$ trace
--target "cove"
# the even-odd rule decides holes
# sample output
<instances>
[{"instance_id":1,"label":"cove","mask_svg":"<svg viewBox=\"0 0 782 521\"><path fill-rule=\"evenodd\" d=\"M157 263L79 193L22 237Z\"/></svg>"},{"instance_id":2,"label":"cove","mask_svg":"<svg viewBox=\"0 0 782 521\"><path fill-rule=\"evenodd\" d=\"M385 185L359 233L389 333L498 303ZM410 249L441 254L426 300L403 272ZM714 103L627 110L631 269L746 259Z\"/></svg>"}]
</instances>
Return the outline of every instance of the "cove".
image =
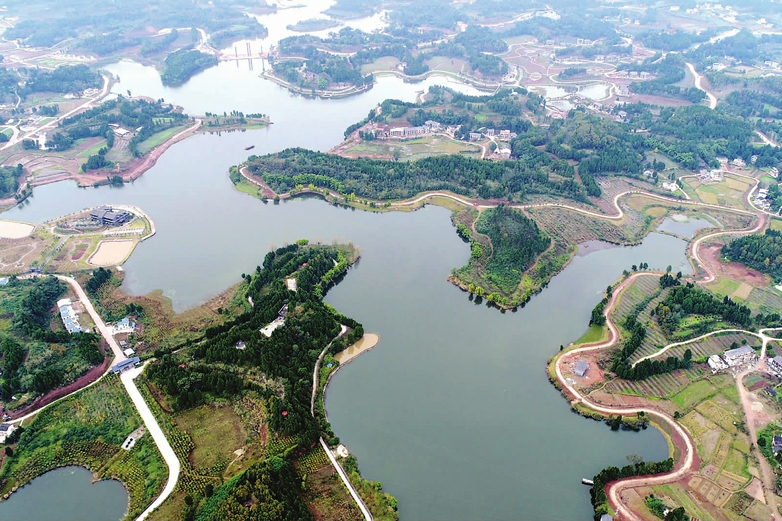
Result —
<instances>
[{"instance_id":1,"label":"cove","mask_svg":"<svg viewBox=\"0 0 782 521\"><path fill-rule=\"evenodd\" d=\"M124 517L128 507L128 495L123 485L117 480L105 480L92 484L92 473L83 467L69 466L51 471L33 480L13 494L6 501L0 502L0 519L7 521L118 521Z\"/></svg>"},{"instance_id":2,"label":"cove","mask_svg":"<svg viewBox=\"0 0 782 521\"><path fill-rule=\"evenodd\" d=\"M167 101L184 105L189 112L233 110L269 112L275 124L262 130L197 136L172 146L149 172L126 186L78 189L72 182L37 187L28 203L4 213L5 218L38 222L96 204L125 203L142 207L155 222L158 234L140 245L126 264L125 291L137 295L161 288L179 312L202 302L238 281L240 275L256 268L270 248L304 238L322 242L353 241L361 250L362 260L327 297L327 301L382 337L379 346L340 370L329 387L327 405L334 430L359 459L365 478L382 481L387 491L398 497L402 519L585 519L591 516L587 488L579 483L606 466L624 464L630 452L654 461L668 457L664 436L652 429L639 433L611 432L606 426L576 416L546 378L545 362L560 346L580 337L603 290L631 265L647 261L651 267L688 271L684 240L653 233L640 246L602 250L577 258L521 311L503 314L475 302L445 280L452 268L465 264L469 257L469 247L457 237L446 209L430 206L416 212L377 214L335 207L316 199L295 199L278 205L266 204L236 191L227 176L227 168L246 159L245 145L256 144L255 153L273 152L292 145L324 150L340 142L344 128L362 117L377 103L390 96L411 101L422 87L386 77L367 93L342 100L312 100L294 95L241 69L225 68L236 72L235 83L205 71L183 87L164 92ZM164 97L145 68L122 62L141 77L123 73L121 87L156 98Z\"/></svg>"}]
</instances>

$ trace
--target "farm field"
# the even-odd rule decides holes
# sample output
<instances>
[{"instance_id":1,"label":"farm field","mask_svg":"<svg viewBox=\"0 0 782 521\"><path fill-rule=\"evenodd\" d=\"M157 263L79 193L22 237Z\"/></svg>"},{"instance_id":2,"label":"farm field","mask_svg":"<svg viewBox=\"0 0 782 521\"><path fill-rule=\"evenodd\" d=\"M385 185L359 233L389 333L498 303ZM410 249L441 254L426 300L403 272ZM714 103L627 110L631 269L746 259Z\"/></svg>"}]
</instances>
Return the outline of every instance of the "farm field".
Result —
<instances>
[{"instance_id":1,"label":"farm field","mask_svg":"<svg viewBox=\"0 0 782 521\"><path fill-rule=\"evenodd\" d=\"M694 194L696 199L708 204L712 204L737 208L744 208L743 199L744 195L752 185L750 181L742 178L733 177L733 178L726 176L724 181L717 183L702 183L696 178L689 178L682 180L682 183L690 187L692 191L687 193Z\"/></svg>"},{"instance_id":2,"label":"farm field","mask_svg":"<svg viewBox=\"0 0 782 521\"><path fill-rule=\"evenodd\" d=\"M364 141L344 151L341 155L352 158L363 157L381 159L392 159L396 151L401 159L414 160L436 155L453 154L461 154L469 157L480 158L482 150L479 146L461 141L454 140L445 136L432 136L402 141L388 140Z\"/></svg>"}]
</instances>

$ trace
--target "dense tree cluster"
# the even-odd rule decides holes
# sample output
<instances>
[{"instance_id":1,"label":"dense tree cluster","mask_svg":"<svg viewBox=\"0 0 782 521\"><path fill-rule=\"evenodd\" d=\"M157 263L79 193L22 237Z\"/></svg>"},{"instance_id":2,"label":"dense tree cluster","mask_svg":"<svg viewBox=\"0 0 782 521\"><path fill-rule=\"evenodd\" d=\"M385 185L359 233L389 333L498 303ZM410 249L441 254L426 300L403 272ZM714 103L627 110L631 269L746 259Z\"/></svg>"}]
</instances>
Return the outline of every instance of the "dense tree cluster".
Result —
<instances>
[{"instance_id":1,"label":"dense tree cluster","mask_svg":"<svg viewBox=\"0 0 782 521\"><path fill-rule=\"evenodd\" d=\"M673 286L664 300L657 305L655 312L658 322L665 332L670 335L677 329L681 320L687 315L694 315L715 316L721 319L745 327L752 325L751 311L748 307L738 304L726 296L721 301L708 292L688 282L685 286Z\"/></svg>"},{"instance_id":2,"label":"dense tree cluster","mask_svg":"<svg viewBox=\"0 0 782 521\"><path fill-rule=\"evenodd\" d=\"M67 65L61 66L51 71L47 71L39 69L29 69L29 75L24 88L25 92L33 93L36 92L54 92L61 93L80 92L88 88L99 88L104 83L100 74L91 70L87 65L79 65L71 66Z\"/></svg>"},{"instance_id":3,"label":"dense tree cluster","mask_svg":"<svg viewBox=\"0 0 782 521\"><path fill-rule=\"evenodd\" d=\"M301 481L292 462L288 459L277 456L273 456L262 462L253 465L233 479L218 487L198 513L196 521L265 521L274 519L280 521L305 521L313 519L313 515L300 495Z\"/></svg>"},{"instance_id":4,"label":"dense tree cluster","mask_svg":"<svg viewBox=\"0 0 782 521\"><path fill-rule=\"evenodd\" d=\"M764 234L748 235L738 238L722 247L721 254L729 260L742 263L749 267L770 275L777 280L782 280L782 233L768 228Z\"/></svg>"},{"instance_id":5,"label":"dense tree cluster","mask_svg":"<svg viewBox=\"0 0 782 521\"><path fill-rule=\"evenodd\" d=\"M171 356L165 356L159 363L151 365L146 373L147 377L169 396L174 399L175 410L182 410L200 405L206 401L209 396L221 398L233 397L245 387L241 377L227 371L204 365L194 365L183 367Z\"/></svg>"},{"instance_id":6,"label":"dense tree cluster","mask_svg":"<svg viewBox=\"0 0 782 521\"><path fill-rule=\"evenodd\" d=\"M181 85L188 81L192 76L210 67L217 65L218 61L217 57L211 54L207 54L191 48L184 48L171 53L167 57L164 63L164 68L161 74L161 79L164 85L174 86Z\"/></svg>"},{"instance_id":7,"label":"dense tree cluster","mask_svg":"<svg viewBox=\"0 0 782 521\"><path fill-rule=\"evenodd\" d=\"M0 167L0 198L11 197L15 195L19 187L18 179L23 175L23 168L21 164L17 164L16 167L6 166Z\"/></svg>"},{"instance_id":8,"label":"dense tree cluster","mask_svg":"<svg viewBox=\"0 0 782 521\"><path fill-rule=\"evenodd\" d=\"M486 279L506 294L511 294L519 284L525 271L530 267L540 254L550 246L551 240L546 234L539 230L535 222L525 216L519 211L502 204L494 208L483 211L476 225L476 231L489 237L491 241L491 256L484 262L486 270Z\"/></svg>"},{"instance_id":9,"label":"dense tree cluster","mask_svg":"<svg viewBox=\"0 0 782 521\"><path fill-rule=\"evenodd\" d=\"M275 154L251 158L248 164L249 171L260 176L277 192L284 193L296 186L295 177L304 174L314 174L328 177L341 184L347 193L353 193L357 196L383 200L407 198L427 190L449 190L459 194L487 199L524 200L527 194L538 193L548 193L585 201L584 188L573 180L555 181L534 165L530 165L523 162L488 162L456 155L428 157L414 162L399 162L363 159L349 159L334 155L299 149L287 149Z\"/></svg>"},{"instance_id":10,"label":"dense tree cluster","mask_svg":"<svg viewBox=\"0 0 782 521\"><path fill-rule=\"evenodd\" d=\"M53 331L50 325L53 317L52 309L65 290L65 285L54 277L45 277L26 280L12 279L6 288L21 295L13 306L13 315L11 329L0 334L0 353L3 363L3 371L0 380L0 396L7 401L18 391L47 392L80 376L80 371L103 362L104 356L99 347L99 336L92 333L81 333L69 334L63 330ZM52 344L65 346L66 352L74 354L64 356L56 354L48 347Z\"/></svg>"}]
</instances>

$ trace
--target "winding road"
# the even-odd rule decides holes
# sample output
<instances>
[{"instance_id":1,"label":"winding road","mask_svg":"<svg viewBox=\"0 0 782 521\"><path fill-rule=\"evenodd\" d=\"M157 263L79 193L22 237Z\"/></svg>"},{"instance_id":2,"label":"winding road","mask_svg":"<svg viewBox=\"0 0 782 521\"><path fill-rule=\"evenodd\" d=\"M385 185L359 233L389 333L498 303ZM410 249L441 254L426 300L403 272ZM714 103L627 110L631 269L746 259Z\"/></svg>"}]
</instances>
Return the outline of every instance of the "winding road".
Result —
<instances>
[{"instance_id":1,"label":"winding road","mask_svg":"<svg viewBox=\"0 0 782 521\"><path fill-rule=\"evenodd\" d=\"M581 403L598 412L605 414L633 415L642 412L667 424L684 442L684 459L676 462L673 470L665 474L627 478L607 484L606 494L612 507L616 513L616 518L637 521L641 519L623 503L621 493L627 489L642 486L649 486L673 482L699 470L699 461L695 458L696 447L689 433L684 429L669 415L661 410L649 407L615 407L600 405L582 394L579 390L564 377L562 370L562 362L576 354L614 347L620 339L620 335L610 315L621 293L637 278L645 276L660 276L653 273L636 273L624 280L615 290L604 311L609 332L608 341L584 346L565 352L555 360L555 369L557 380L562 389L572 396L571 404ZM637 361L659 357L671 348L698 341L721 332L740 332L756 336L762 341L761 362L759 366L749 368L735 377L745 411L748 416L746 396L747 392L741 382L743 376L762 367L767 344L772 338L765 334L766 328L757 333L739 329L726 329L713 332L688 341L670 344L654 354ZM704 271L706 276L696 282L704 284L715 280L715 274L701 259L698 253L699 246L706 240L717 236L755 233L765 227L765 215L760 214L756 224L750 228L743 230L729 230L706 234L692 243L692 256ZM773 519L779 521L773 494L768 491L774 486L769 465L763 465L763 456L759 455L765 488L773 513ZM754 424L750 428L750 434L755 440Z\"/></svg>"}]
</instances>

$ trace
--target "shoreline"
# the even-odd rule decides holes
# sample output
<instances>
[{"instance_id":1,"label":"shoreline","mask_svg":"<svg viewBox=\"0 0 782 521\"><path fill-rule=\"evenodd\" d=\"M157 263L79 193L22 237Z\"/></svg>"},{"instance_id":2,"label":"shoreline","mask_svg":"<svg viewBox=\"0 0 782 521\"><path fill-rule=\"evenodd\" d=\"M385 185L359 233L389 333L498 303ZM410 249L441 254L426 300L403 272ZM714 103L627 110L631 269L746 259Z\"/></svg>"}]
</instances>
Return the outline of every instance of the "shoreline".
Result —
<instances>
[{"instance_id":1,"label":"shoreline","mask_svg":"<svg viewBox=\"0 0 782 521\"><path fill-rule=\"evenodd\" d=\"M374 349L380 343L380 335L373 333L365 333L363 337L356 343L337 354L340 354L346 352L359 343L363 342L365 338L370 337L370 342L374 339L374 343L367 347L363 348L358 352L347 358L344 363L339 363L333 371L329 374L323 387L322 398L321 398L323 405L325 419L328 423L328 413L326 405L326 398L328 386L333 376L339 372L339 369L353 361L361 355Z\"/></svg>"}]
</instances>

